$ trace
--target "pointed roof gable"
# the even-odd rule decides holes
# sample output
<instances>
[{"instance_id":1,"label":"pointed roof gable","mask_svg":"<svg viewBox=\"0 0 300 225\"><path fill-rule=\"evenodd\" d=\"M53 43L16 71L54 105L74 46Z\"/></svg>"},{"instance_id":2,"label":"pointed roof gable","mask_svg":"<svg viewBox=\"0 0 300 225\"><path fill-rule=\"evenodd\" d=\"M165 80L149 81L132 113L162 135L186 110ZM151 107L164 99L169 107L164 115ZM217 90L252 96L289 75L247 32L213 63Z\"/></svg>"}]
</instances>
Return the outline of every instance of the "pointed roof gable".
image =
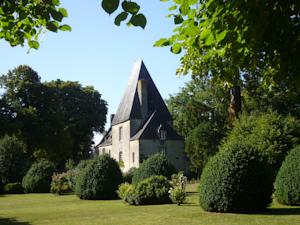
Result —
<instances>
[{"instance_id":1,"label":"pointed roof gable","mask_svg":"<svg viewBox=\"0 0 300 225\"><path fill-rule=\"evenodd\" d=\"M137 90L138 80L143 80L147 81L148 93L148 106L149 112L156 111L159 116L165 121L172 121L172 118L163 100L152 79L147 69L142 60L139 60L134 66L126 89L118 108L111 125L115 125L126 121L130 119L141 119L141 108L138 96Z\"/></svg>"}]
</instances>

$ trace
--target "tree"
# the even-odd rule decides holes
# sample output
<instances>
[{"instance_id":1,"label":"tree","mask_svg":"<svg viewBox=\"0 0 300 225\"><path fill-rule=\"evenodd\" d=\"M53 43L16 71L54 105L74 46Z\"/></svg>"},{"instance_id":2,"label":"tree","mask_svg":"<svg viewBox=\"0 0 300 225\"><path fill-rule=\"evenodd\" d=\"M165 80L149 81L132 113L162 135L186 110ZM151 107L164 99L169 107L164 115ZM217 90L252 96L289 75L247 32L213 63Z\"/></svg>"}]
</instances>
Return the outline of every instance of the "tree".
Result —
<instances>
[{"instance_id":1,"label":"tree","mask_svg":"<svg viewBox=\"0 0 300 225\"><path fill-rule=\"evenodd\" d=\"M0 77L0 85L5 91L0 99L7 105L9 110L4 110L10 112L10 122L12 125L12 130L25 142L27 149L29 155L36 158L46 158L53 161L62 163L69 158L78 159L87 157L89 153L92 142L93 132L102 132L106 121L105 117L107 112L106 102L101 97L100 93L92 87L82 87L78 82L64 81L59 80L46 83L42 83L37 73L28 66L21 66Z\"/></svg>"},{"instance_id":2,"label":"tree","mask_svg":"<svg viewBox=\"0 0 300 225\"><path fill-rule=\"evenodd\" d=\"M16 46L20 45L22 46L27 43L30 48L39 49L39 36L46 31L58 32L59 31L71 31L71 26L62 23L62 20L68 16L67 10L60 7L60 0L18 0L16 1L4 0L0 2L0 38L10 43L11 46ZM115 18L115 24L119 26L121 22L129 18L127 25L139 26L143 28L146 26L147 21L144 15L139 12L140 6L136 3L132 1L123 0L121 5L119 0L102 0L101 3L102 8L109 14L111 14L121 7L121 11Z\"/></svg>"},{"instance_id":3,"label":"tree","mask_svg":"<svg viewBox=\"0 0 300 225\"><path fill-rule=\"evenodd\" d=\"M168 107L174 119L174 127L186 140L185 150L191 162L191 169L200 173L208 158L217 151L217 147L220 141L225 135L228 128L228 112L227 110L229 102L229 93L224 90L220 85L211 83L213 82L209 79L194 79L185 85L179 93L171 97L167 101Z\"/></svg>"},{"instance_id":4,"label":"tree","mask_svg":"<svg viewBox=\"0 0 300 225\"><path fill-rule=\"evenodd\" d=\"M28 158L26 154L25 153L25 147L23 143L15 137L13 136L7 136L7 135L0 139L0 183L6 184L9 183L20 182L25 174L28 168L29 163L28 162Z\"/></svg>"},{"instance_id":5,"label":"tree","mask_svg":"<svg viewBox=\"0 0 300 225\"><path fill-rule=\"evenodd\" d=\"M156 42L155 46L171 46L171 51L176 54L184 51L178 72L184 74L191 72L194 77L205 77L209 76L213 77L214 81L224 83L230 87L232 96L231 102L232 116L236 117L241 109L240 89L240 85L244 75L248 73L258 73L261 77L264 84L269 85L276 85L283 82L290 86L295 86L299 85L300 81L298 74L300 69L299 60L299 49L300 42L298 38L300 29L299 2L295 0L285 1L271 0L273 1L250 1L244 0L240 1L204 0L199 0L182 1L172 0L176 3L170 8L175 25L174 34L169 38L163 38Z\"/></svg>"}]
</instances>

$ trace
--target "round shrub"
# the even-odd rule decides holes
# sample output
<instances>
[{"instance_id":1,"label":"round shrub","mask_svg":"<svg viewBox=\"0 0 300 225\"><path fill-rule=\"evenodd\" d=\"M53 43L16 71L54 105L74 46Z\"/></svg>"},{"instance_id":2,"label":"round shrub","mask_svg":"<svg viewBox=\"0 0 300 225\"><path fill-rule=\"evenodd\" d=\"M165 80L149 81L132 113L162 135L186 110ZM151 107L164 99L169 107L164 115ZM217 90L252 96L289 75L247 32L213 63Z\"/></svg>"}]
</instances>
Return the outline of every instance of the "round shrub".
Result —
<instances>
[{"instance_id":1,"label":"round shrub","mask_svg":"<svg viewBox=\"0 0 300 225\"><path fill-rule=\"evenodd\" d=\"M23 194L24 192L22 185L20 182L15 182L17 183L9 183L4 186L4 193L7 194Z\"/></svg>"},{"instance_id":2,"label":"round shrub","mask_svg":"<svg viewBox=\"0 0 300 225\"><path fill-rule=\"evenodd\" d=\"M277 175L275 183L275 194L276 198L280 203L288 205L300 205L300 146L297 146L297 147L291 150L285 159Z\"/></svg>"},{"instance_id":3,"label":"round shrub","mask_svg":"<svg viewBox=\"0 0 300 225\"><path fill-rule=\"evenodd\" d=\"M50 189L51 179L52 181L52 176L54 172L54 165L53 163L46 160L40 160L32 165L23 179L23 180L22 184L25 192L28 193L49 193Z\"/></svg>"},{"instance_id":4,"label":"round shrub","mask_svg":"<svg viewBox=\"0 0 300 225\"><path fill-rule=\"evenodd\" d=\"M176 173L176 170L172 164L171 164L163 153L157 153L151 156L141 164L139 168L135 171L132 179L132 183L137 183L149 177L156 175L161 175L166 177L170 179L172 174Z\"/></svg>"},{"instance_id":5,"label":"round shrub","mask_svg":"<svg viewBox=\"0 0 300 225\"><path fill-rule=\"evenodd\" d=\"M275 175L280 167L285 157L289 151L300 143L300 121L290 116L282 116L274 112L270 112L268 113L260 114L242 115L234 124L233 128L223 142L221 149L226 148L230 148L230 145L234 145L238 142L242 142L246 144L250 145L257 149L268 157L269 161L274 167Z\"/></svg>"},{"instance_id":6,"label":"round shrub","mask_svg":"<svg viewBox=\"0 0 300 225\"><path fill-rule=\"evenodd\" d=\"M135 185L125 187L121 186L125 190L123 194L123 200L130 204L131 205L140 205L161 204L167 204L172 202L170 198L169 197L169 191L171 187L171 185L167 178L163 176L153 176L141 181Z\"/></svg>"},{"instance_id":7,"label":"round shrub","mask_svg":"<svg viewBox=\"0 0 300 225\"><path fill-rule=\"evenodd\" d=\"M79 173L78 178L76 183L75 192L77 196L81 199L113 199L117 197L116 191L118 190L118 185L122 183L122 174L118 164L115 160L111 158L107 155L102 155L97 158L90 163L86 168Z\"/></svg>"},{"instance_id":8,"label":"round shrub","mask_svg":"<svg viewBox=\"0 0 300 225\"><path fill-rule=\"evenodd\" d=\"M203 209L207 211L228 212L240 212L257 211L265 209L272 201L271 197L273 190L273 171L271 166L268 162L267 157L263 156L259 151L241 143L231 146L231 148L221 151L211 158L204 169L200 179L200 204Z\"/></svg>"},{"instance_id":9,"label":"round shrub","mask_svg":"<svg viewBox=\"0 0 300 225\"><path fill-rule=\"evenodd\" d=\"M25 153L25 148L22 142L17 139L16 137L12 136L13 137L5 135L1 140L0 138L0 179L4 184L16 182L20 182L25 174L28 167L28 159Z\"/></svg>"}]
</instances>

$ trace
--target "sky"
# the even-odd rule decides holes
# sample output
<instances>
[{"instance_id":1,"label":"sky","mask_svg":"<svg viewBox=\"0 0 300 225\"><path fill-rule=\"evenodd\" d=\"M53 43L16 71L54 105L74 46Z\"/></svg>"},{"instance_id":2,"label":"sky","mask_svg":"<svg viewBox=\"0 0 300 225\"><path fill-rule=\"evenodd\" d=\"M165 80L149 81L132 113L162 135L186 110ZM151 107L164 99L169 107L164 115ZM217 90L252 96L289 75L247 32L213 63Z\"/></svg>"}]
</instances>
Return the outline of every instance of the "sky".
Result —
<instances>
[{"instance_id":1,"label":"sky","mask_svg":"<svg viewBox=\"0 0 300 225\"><path fill-rule=\"evenodd\" d=\"M167 99L170 94L176 94L190 78L187 76L176 77L176 68L178 68L180 56L172 54L168 48L161 48L153 47L154 42L163 37L169 37L172 33L174 27L171 19L167 19L168 10L169 4L158 1L140 0L141 12L147 17L148 21L145 31L138 27L127 27L124 23L120 28L114 25L114 18L116 14L109 16L101 8L101 1L93 0L88 1L80 0L61 0L62 6L68 10L69 17L62 21L72 27L72 32L59 32L57 33L47 32L41 37L39 50L30 50L28 54L28 47L12 47L4 41L0 39L0 49L1 53L0 68L0 74L5 74L10 70L22 64L28 65L36 71L37 71L43 82L58 79L65 80L78 81L84 86L91 85L101 93L103 99L107 101L108 105L108 119L110 114L115 113L127 84L133 64L139 59L143 60L147 68L163 98ZM100 137L98 134L94 142L98 142ZM109 118L106 127L106 129L109 125Z\"/></svg>"}]
</instances>

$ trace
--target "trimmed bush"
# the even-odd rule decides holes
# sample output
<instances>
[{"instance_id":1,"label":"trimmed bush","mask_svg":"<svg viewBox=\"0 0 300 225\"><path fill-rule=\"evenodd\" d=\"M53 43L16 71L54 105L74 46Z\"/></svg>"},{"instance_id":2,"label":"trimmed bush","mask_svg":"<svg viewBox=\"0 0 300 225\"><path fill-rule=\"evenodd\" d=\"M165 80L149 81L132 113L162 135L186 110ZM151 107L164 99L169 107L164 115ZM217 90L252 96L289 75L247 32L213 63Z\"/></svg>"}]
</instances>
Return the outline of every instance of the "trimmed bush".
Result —
<instances>
[{"instance_id":1,"label":"trimmed bush","mask_svg":"<svg viewBox=\"0 0 300 225\"><path fill-rule=\"evenodd\" d=\"M122 183L122 174L118 164L115 160L109 157L109 155L102 155L97 158L90 163L86 168L79 173L78 178L76 184L75 192L77 196L81 199L113 199L117 197L116 191L118 190L118 185Z\"/></svg>"},{"instance_id":2,"label":"trimmed bush","mask_svg":"<svg viewBox=\"0 0 300 225\"><path fill-rule=\"evenodd\" d=\"M23 180L22 184L25 192L28 193L49 193L50 191L50 186L53 174L55 169L54 170L54 165L53 163L46 160L41 160L39 161L34 163L28 171Z\"/></svg>"},{"instance_id":3,"label":"trimmed bush","mask_svg":"<svg viewBox=\"0 0 300 225\"><path fill-rule=\"evenodd\" d=\"M167 178L163 176L152 176L134 185L126 185L120 186L119 193L122 193L121 195L119 194L119 196L123 196L123 200L131 205L140 205L161 204L166 204L171 203L171 199L169 197L169 193L168 193L171 187L171 185Z\"/></svg>"},{"instance_id":4,"label":"trimmed bush","mask_svg":"<svg viewBox=\"0 0 300 225\"><path fill-rule=\"evenodd\" d=\"M171 164L163 153L157 153L151 156L141 164L139 168L135 171L132 179L132 183L137 183L149 177L157 175L161 175L166 177L170 179L172 174L177 173L176 170L172 164Z\"/></svg>"},{"instance_id":5,"label":"trimmed bush","mask_svg":"<svg viewBox=\"0 0 300 225\"><path fill-rule=\"evenodd\" d=\"M51 193L60 195L70 193L74 191L75 183L75 172L72 170L67 171L67 172L59 174L55 174L52 176L51 189L50 188Z\"/></svg>"},{"instance_id":6,"label":"trimmed bush","mask_svg":"<svg viewBox=\"0 0 300 225\"><path fill-rule=\"evenodd\" d=\"M28 159L25 153L25 148L22 142L15 137L13 136L11 137L6 135L1 139L0 140L0 181L1 179L3 184L18 182L22 181L23 176L25 175L26 171L28 168Z\"/></svg>"},{"instance_id":7,"label":"trimmed bush","mask_svg":"<svg viewBox=\"0 0 300 225\"><path fill-rule=\"evenodd\" d=\"M248 145L252 146L257 149L268 157L269 161L274 167L275 174L276 174L289 150L300 144L300 121L290 116L282 116L274 112L268 112L270 113L258 114L246 115L242 115L234 124L233 129L229 133L222 145L220 150L222 151L223 148L231 148L230 145L236 145L236 143L242 142Z\"/></svg>"},{"instance_id":8,"label":"trimmed bush","mask_svg":"<svg viewBox=\"0 0 300 225\"><path fill-rule=\"evenodd\" d=\"M22 185L20 182L15 182L17 183L9 183L4 186L4 193L7 194L23 194L24 192Z\"/></svg>"},{"instance_id":9,"label":"trimmed bush","mask_svg":"<svg viewBox=\"0 0 300 225\"><path fill-rule=\"evenodd\" d=\"M267 157L263 156L259 151L254 149L250 146L240 143L235 145L232 145L230 149L227 149L218 153L213 157L209 161L204 169L200 179L200 204L203 209L207 211L228 212L247 212L263 210L270 204L272 200L271 196L273 191L273 180L274 180L272 167L268 162Z\"/></svg>"},{"instance_id":10,"label":"trimmed bush","mask_svg":"<svg viewBox=\"0 0 300 225\"><path fill-rule=\"evenodd\" d=\"M300 146L297 146L297 147L291 150L285 159L277 175L275 183L275 196L278 201L282 204L291 205L300 205Z\"/></svg>"}]
</instances>

